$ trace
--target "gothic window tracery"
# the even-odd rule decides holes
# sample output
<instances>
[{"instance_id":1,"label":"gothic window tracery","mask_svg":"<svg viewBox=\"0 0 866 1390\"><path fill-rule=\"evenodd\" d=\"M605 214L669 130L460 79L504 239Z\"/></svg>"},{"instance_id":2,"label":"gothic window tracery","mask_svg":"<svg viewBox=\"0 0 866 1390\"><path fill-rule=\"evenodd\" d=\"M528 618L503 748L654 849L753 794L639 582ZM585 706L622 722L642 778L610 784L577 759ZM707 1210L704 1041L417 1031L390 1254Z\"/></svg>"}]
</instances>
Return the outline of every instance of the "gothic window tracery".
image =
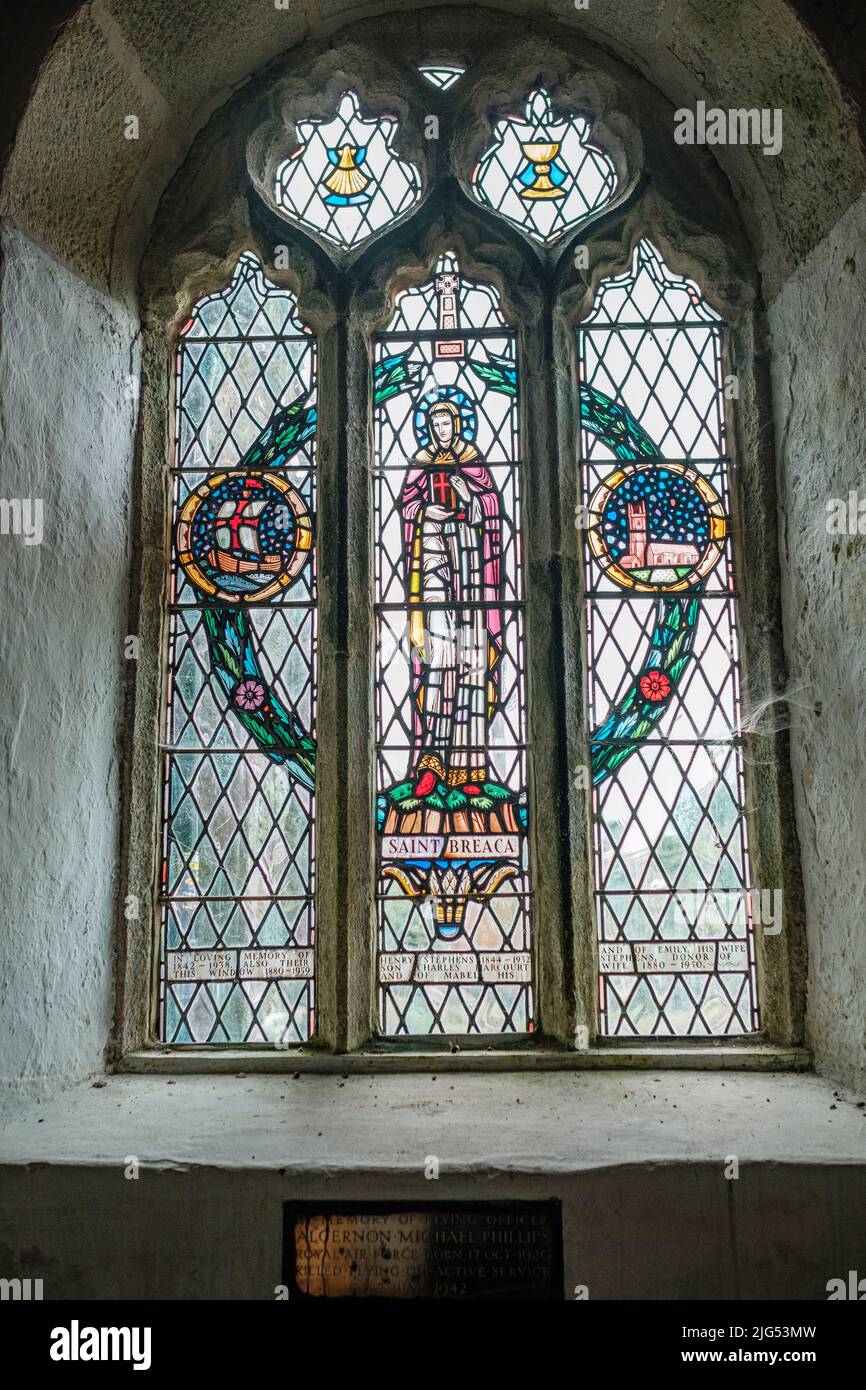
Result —
<instances>
[{"instance_id":1,"label":"gothic window tracery","mask_svg":"<svg viewBox=\"0 0 866 1390\"><path fill-rule=\"evenodd\" d=\"M482 154L472 176L471 185L475 198L543 244L552 244L609 202L616 188L616 174L611 158L589 140L590 118L580 112L559 117L554 111L548 91L541 87L529 94L522 114L502 117L495 125L492 143Z\"/></svg>"},{"instance_id":2,"label":"gothic window tracery","mask_svg":"<svg viewBox=\"0 0 866 1390\"><path fill-rule=\"evenodd\" d=\"M363 115L357 94L349 89L340 97L335 114L330 119L310 119L297 122L298 148L277 168L275 194L277 204L289 218L345 249L356 246L411 209L420 197L420 177L418 167L401 157L394 146L399 124L396 117L386 112L369 119Z\"/></svg>"},{"instance_id":3,"label":"gothic window tracery","mask_svg":"<svg viewBox=\"0 0 866 1390\"><path fill-rule=\"evenodd\" d=\"M529 590L538 541L526 524L527 498L550 465L537 451L539 396L525 386L521 342L538 328L505 309L497 278L472 270L444 232L425 274L393 296L390 320L369 333L369 499L354 492L348 505L370 508L371 649L369 866L346 892L370 899L371 1033L385 1039L500 1038L544 1034L534 807L544 797L565 820L580 813L569 784L581 770L561 764L555 786L534 779L530 700L546 700L530 673ZM693 282L676 276L644 237L629 268L603 279L576 333L575 417L582 505L588 725L582 732L591 769L593 912L597 930L598 1034L613 1037L725 1036L757 1032L759 1020L742 756L738 744L740 681L728 442L721 390L724 323ZM318 344L292 293L267 277L257 254L241 253L229 286L200 300L178 335L161 884L160 1035L166 1042L301 1045L317 1038L317 859L324 834L333 872L335 832L317 811L317 693L321 664L337 660L333 637L319 631L319 404ZM298 230L331 245L342 304L350 303L351 279L339 256L412 217L430 173L400 156L396 117L368 110L346 89L333 116L298 121L299 148L275 170L277 208ZM502 117L461 198L491 236L502 217L548 260L620 191L612 157L589 140L593 115L563 111L541 84L526 94L522 115ZM444 92L467 74L449 64L419 66L420 75ZM331 376L323 385L347 424L347 383Z\"/></svg>"}]
</instances>

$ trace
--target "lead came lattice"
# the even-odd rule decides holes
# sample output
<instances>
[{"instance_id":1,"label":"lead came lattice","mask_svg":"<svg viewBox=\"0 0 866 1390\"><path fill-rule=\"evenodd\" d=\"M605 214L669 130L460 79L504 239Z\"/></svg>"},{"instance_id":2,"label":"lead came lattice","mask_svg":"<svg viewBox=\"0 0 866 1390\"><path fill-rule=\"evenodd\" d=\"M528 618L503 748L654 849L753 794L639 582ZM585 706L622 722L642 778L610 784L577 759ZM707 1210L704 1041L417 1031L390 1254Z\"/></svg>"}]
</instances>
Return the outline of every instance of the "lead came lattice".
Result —
<instances>
[{"instance_id":1,"label":"lead came lattice","mask_svg":"<svg viewBox=\"0 0 866 1390\"><path fill-rule=\"evenodd\" d=\"M377 340L374 355L376 672L379 1028L389 1036L529 1033L534 1029L528 879L522 581L519 554L521 464L517 455L517 377L514 336L502 317L494 289L465 279L453 255L438 260L431 282L401 295L389 330Z\"/></svg>"},{"instance_id":2,"label":"lead came lattice","mask_svg":"<svg viewBox=\"0 0 866 1390\"><path fill-rule=\"evenodd\" d=\"M585 546L594 833L593 851L599 951L600 1029L605 1036L721 1036L754 1032L758 1026L755 960L741 753L738 652L721 366L722 323L692 282L673 276L649 241L639 242L630 271L602 283L593 311L578 331L581 381L583 495L588 509Z\"/></svg>"},{"instance_id":3,"label":"lead came lattice","mask_svg":"<svg viewBox=\"0 0 866 1390\"><path fill-rule=\"evenodd\" d=\"M266 280L256 257L241 255L230 288L200 302L182 333L177 358L177 403L164 778L164 855L160 885L162 912L160 1035L171 1043L300 1043L314 1033L314 984L316 601L313 537L315 510L315 341L296 316L292 295Z\"/></svg>"}]
</instances>

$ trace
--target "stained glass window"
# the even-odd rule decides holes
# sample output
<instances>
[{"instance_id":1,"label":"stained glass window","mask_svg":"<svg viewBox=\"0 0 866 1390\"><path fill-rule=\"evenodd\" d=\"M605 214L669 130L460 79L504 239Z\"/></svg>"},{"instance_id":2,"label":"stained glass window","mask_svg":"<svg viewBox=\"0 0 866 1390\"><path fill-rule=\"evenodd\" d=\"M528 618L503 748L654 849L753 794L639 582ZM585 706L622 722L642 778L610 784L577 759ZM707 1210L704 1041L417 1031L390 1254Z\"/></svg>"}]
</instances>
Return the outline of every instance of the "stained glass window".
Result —
<instances>
[{"instance_id":1,"label":"stained glass window","mask_svg":"<svg viewBox=\"0 0 866 1390\"><path fill-rule=\"evenodd\" d=\"M430 84L442 91L446 91L456 84L466 69L457 66L442 64L421 66L418 70Z\"/></svg>"},{"instance_id":2,"label":"stained glass window","mask_svg":"<svg viewBox=\"0 0 866 1390\"><path fill-rule=\"evenodd\" d=\"M384 114L368 119L362 115L357 94L349 90L341 96L334 117L326 120L311 119L297 123L299 146L277 169L275 199L286 215L340 247L352 248L409 211L420 198L421 183L419 169L393 148L399 124L395 116Z\"/></svg>"},{"instance_id":3,"label":"stained glass window","mask_svg":"<svg viewBox=\"0 0 866 1390\"><path fill-rule=\"evenodd\" d=\"M302 1042L313 1033L315 703L316 689L316 585L313 545L315 506L316 347L314 338L298 319L292 294L267 281L255 256L243 254L227 291L202 299L181 333L176 362L176 426L172 469L173 548L170 576L164 762L160 1035L171 1043Z\"/></svg>"},{"instance_id":4,"label":"stained glass window","mask_svg":"<svg viewBox=\"0 0 866 1390\"><path fill-rule=\"evenodd\" d=\"M674 274L648 239L639 241L628 270L603 280L575 337L579 374L580 508L588 724L585 781L591 803L591 842L566 863L565 754L558 714L570 707L564 674L578 667L573 631L537 549L530 567L521 517L527 479L543 489L549 438L559 437L561 392L523 391L518 332L539 333L538 383L551 371L539 322L511 323L497 287L449 250L412 279L405 254L432 230L421 209L422 171L400 153L423 137L349 90L297 123L297 149L275 169L276 203L288 222L319 237L316 297L335 329L326 385L334 447L327 472L317 475L317 342L289 290L270 280L255 254L240 255L228 286L200 300L177 338L171 478L171 549L166 626L160 878L159 1037L169 1043L344 1046L347 1039L507 1041L571 1036L590 988L569 929L570 896L592 871L600 1037L615 1039L754 1036L759 1019L741 729L737 583L723 369L726 325L693 282ZM437 155L448 189L434 225L453 215L471 244L479 203L525 233L520 302L546 295L541 249L583 226L618 194L614 159L592 139L593 115L565 107L538 84L516 115L501 115L468 185L471 111L458 102L454 135ZM531 818L525 646L526 584L552 652L534 666L537 820ZM318 664L336 737L327 739L329 795L316 800ZM386 327L366 335L371 307L398 265L403 278ZM472 78L454 63L427 61L416 71L442 93ZM333 620L318 626L317 574L327 573ZM370 403L369 458L355 468L357 427ZM317 554L317 488L322 487L328 549ZM369 350L369 376L346 367L362 340ZM367 240L407 222L376 256ZM475 246L480 261L504 265L494 246ZM368 720L356 696L369 691Z\"/></svg>"},{"instance_id":5,"label":"stained glass window","mask_svg":"<svg viewBox=\"0 0 866 1390\"><path fill-rule=\"evenodd\" d=\"M555 115L546 89L540 88L529 95L523 115L508 115L496 123L492 145L483 153L473 173L471 187L477 199L542 243L551 243L611 201L616 184L615 168L609 156L588 141L591 119L584 114Z\"/></svg>"},{"instance_id":6,"label":"stained glass window","mask_svg":"<svg viewBox=\"0 0 866 1390\"><path fill-rule=\"evenodd\" d=\"M722 365L723 323L692 282L673 275L650 242L643 240L627 273L606 280L578 333L583 487L586 506L586 580L596 908L599 939L601 1033L610 1036L718 1036L753 1032L758 1026L755 960L741 756L736 574L730 534L730 464L726 451Z\"/></svg>"},{"instance_id":7,"label":"stained glass window","mask_svg":"<svg viewBox=\"0 0 866 1390\"><path fill-rule=\"evenodd\" d=\"M523 604L520 546L521 471L515 342L492 287L465 278L453 254L439 259L430 282L402 294L388 329L374 347L374 437L377 783L379 1028L386 1035L529 1033L533 1028L528 882Z\"/></svg>"}]
</instances>

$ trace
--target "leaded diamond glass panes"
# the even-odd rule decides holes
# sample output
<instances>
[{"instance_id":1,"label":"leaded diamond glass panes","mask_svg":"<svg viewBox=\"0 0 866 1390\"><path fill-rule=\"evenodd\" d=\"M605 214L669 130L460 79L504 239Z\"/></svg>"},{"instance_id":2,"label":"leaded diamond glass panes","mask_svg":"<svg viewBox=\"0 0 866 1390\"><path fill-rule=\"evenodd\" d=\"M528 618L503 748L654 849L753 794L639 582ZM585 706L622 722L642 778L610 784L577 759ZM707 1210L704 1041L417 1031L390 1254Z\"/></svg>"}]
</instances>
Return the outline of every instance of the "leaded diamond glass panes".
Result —
<instances>
[{"instance_id":1,"label":"leaded diamond glass panes","mask_svg":"<svg viewBox=\"0 0 866 1390\"><path fill-rule=\"evenodd\" d=\"M440 90L447 91L457 83L465 71L462 67L444 64L420 66L418 70L429 83Z\"/></svg>"},{"instance_id":2,"label":"leaded diamond glass panes","mask_svg":"<svg viewBox=\"0 0 866 1390\"><path fill-rule=\"evenodd\" d=\"M496 123L492 145L483 153L473 173L471 187L476 198L541 243L550 244L607 204L612 199L617 180L614 164L608 155L589 141L592 118L579 112L557 117L544 87L530 93L523 115L507 115Z\"/></svg>"},{"instance_id":3,"label":"leaded diamond glass panes","mask_svg":"<svg viewBox=\"0 0 866 1390\"><path fill-rule=\"evenodd\" d=\"M494 288L465 279L454 256L441 257L428 284L402 293L389 328L374 346L374 441L375 555L379 1029L384 1035L516 1034L533 1031L527 842L523 583L520 558L522 464L517 451L517 370L514 334L505 324Z\"/></svg>"},{"instance_id":4,"label":"leaded diamond glass panes","mask_svg":"<svg viewBox=\"0 0 866 1390\"><path fill-rule=\"evenodd\" d=\"M275 201L287 216L344 249L352 248L409 211L420 199L421 183L419 168L401 156L395 147L398 124L396 116L383 114L367 119L362 114L356 93L347 90L340 99L334 117L323 120L309 119L297 123L299 146L276 170Z\"/></svg>"},{"instance_id":5,"label":"leaded diamond glass panes","mask_svg":"<svg viewBox=\"0 0 866 1390\"><path fill-rule=\"evenodd\" d=\"M600 1030L605 1036L723 1036L753 1032L758 1026L754 941L742 768L735 575L730 534L729 473L722 394L722 323L692 282L676 277L646 239L637 246L630 271L602 283L592 313L579 328L582 476L585 538L594 872L600 972Z\"/></svg>"},{"instance_id":6,"label":"leaded diamond glass panes","mask_svg":"<svg viewBox=\"0 0 866 1390\"><path fill-rule=\"evenodd\" d=\"M315 340L298 319L292 294L267 281L255 256L243 254L228 290L201 300L182 332L176 360L176 428L172 470L173 536L169 602L164 771L160 1036L170 1043L301 1043L314 1032L314 960L316 597L314 556L316 381Z\"/></svg>"}]
</instances>

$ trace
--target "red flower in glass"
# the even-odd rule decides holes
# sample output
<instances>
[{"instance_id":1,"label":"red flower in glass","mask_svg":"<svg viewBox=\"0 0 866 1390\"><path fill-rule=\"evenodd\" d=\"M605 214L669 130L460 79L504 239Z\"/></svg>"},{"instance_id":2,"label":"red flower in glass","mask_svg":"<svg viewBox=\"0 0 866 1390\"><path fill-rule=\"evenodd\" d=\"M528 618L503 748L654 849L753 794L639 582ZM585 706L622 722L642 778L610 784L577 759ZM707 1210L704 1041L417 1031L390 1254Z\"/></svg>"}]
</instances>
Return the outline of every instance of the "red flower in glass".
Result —
<instances>
[{"instance_id":1,"label":"red flower in glass","mask_svg":"<svg viewBox=\"0 0 866 1390\"><path fill-rule=\"evenodd\" d=\"M420 798L424 798L432 792L436 785L436 776L427 769L421 776L416 786L416 795Z\"/></svg>"},{"instance_id":2,"label":"red flower in glass","mask_svg":"<svg viewBox=\"0 0 866 1390\"><path fill-rule=\"evenodd\" d=\"M657 670L651 670L642 677L639 684L641 692L645 698L652 702L658 702L664 699L670 694L671 686L670 681L666 674Z\"/></svg>"},{"instance_id":3,"label":"red flower in glass","mask_svg":"<svg viewBox=\"0 0 866 1390\"><path fill-rule=\"evenodd\" d=\"M264 702L265 695L263 686L255 680L249 679L240 683L236 689L234 696L234 702L241 709L251 711L258 709Z\"/></svg>"}]
</instances>

